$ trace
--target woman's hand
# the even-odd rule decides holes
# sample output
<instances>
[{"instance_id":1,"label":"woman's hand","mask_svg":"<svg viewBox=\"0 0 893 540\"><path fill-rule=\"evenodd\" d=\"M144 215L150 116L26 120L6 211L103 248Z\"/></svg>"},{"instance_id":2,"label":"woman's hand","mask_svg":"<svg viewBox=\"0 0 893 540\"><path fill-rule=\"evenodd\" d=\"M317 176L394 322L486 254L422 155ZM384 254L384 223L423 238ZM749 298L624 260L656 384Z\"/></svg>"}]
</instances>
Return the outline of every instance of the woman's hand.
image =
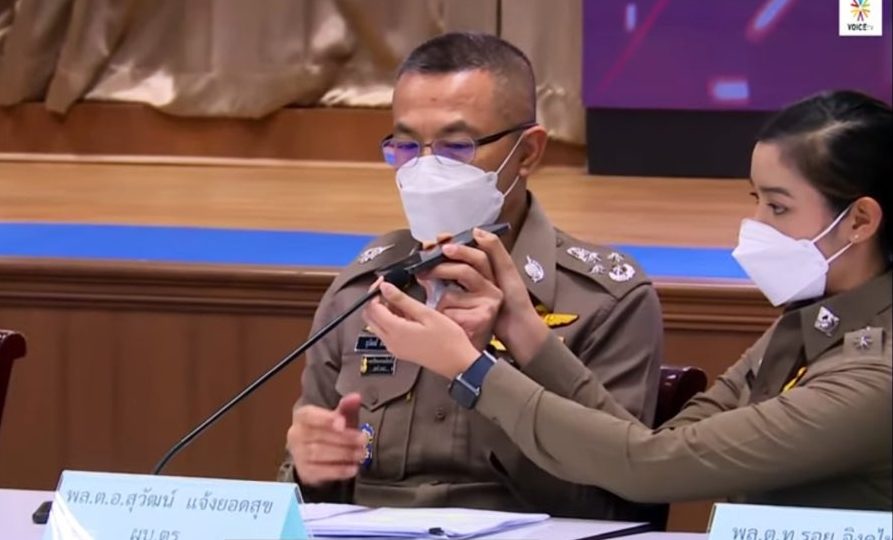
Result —
<instances>
[{"instance_id":1,"label":"woman's hand","mask_svg":"<svg viewBox=\"0 0 893 540\"><path fill-rule=\"evenodd\" d=\"M373 299L363 312L363 318L374 334L382 340L390 353L403 360L416 363L451 380L464 371L481 355L470 341L465 330L445 315L427 307L388 283L380 283L381 296Z\"/></svg>"},{"instance_id":2,"label":"woman's hand","mask_svg":"<svg viewBox=\"0 0 893 540\"><path fill-rule=\"evenodd\" d=\"M496 235L476 228L473 235L479 248L475 249L464 246L448 245L444 246L445 254L453 260L464 262L473 267L493 281L502 293L502 305L494 325L494 333L507 347L516 361L523 365L527 363L539 350L548 336L549 330L535 309L523 280L517 270L513 260L503 244Z\"/></svg>"},{"instance_id":3,"label":"woman's hand","mask_svg":"<svg viewBox=\"0 0 893 540\"><path fill-rule=\"evenodd\" d=\"M450 260L436 266L420 277L419 281L430 295L433 289L432 280L456 285L447 287L440 297L435 309L448 317L463 328L476 349L483 350L490 342L494 334L494 329L503 299L503 293L496 285L486 254L478 250L452 244L442 245L443 252Z\"/></svg>"}]
</instances>

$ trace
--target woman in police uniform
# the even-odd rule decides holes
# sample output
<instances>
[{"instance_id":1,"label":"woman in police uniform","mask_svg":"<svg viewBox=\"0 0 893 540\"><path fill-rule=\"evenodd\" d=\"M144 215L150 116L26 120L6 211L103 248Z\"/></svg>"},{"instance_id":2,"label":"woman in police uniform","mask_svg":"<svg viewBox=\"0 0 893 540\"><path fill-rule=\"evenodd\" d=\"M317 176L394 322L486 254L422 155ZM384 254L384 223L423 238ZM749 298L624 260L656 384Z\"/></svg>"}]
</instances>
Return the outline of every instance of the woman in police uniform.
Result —
<instances>
[{"instance_id":1,"label":"woman in police uniform","mask_svg":"<svg viewBox=\"0 0 893 540\"><path fill-rule=\"evenodd\" d=\"M590 371L580 368L562 396L547 392L520 371L475 350L455 323L388 286L382 286L384 300L369 305L364 316L391 351L450 378L453 397L498 424L531 459L556 476L603 487L632 500L657 502L727 496L744 503L891 510L891 250L893 113L888 105L853 91L816 95L782 111L765 127L753 152L751 175L756 207L754 218L743 221L734 257L773 304L785 306L783 315L709 390L694 397L677 416L655 430L642 425L617 405ZM451 248L451 256L485 271L488 264L506 298L495 327L510 350L538 352L514 357L520 364L546 359L557 367L579 366L570 352L549 333L522 293L523 285L507 254L496 239L480 232L477 240L483 251Z\"/></svg>"}]
</instances>

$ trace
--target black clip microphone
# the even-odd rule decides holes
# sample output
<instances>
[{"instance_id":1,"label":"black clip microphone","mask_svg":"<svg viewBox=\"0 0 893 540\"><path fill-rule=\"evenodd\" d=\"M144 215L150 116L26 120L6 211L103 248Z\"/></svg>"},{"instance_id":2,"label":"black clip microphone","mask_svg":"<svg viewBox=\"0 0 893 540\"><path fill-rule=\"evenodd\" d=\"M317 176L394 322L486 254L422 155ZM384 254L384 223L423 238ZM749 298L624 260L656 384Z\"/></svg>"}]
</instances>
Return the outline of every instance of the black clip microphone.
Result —
<instances>
[{"instance_id":1,"label":"black clip microphone","mask_svg":"<svg viewBox=\"0 0 893 540\"><path fill-rule=\"evenodd\" d=\"M307 339L304 343L286 356L268 371L259 377L211 415L173 446L167 452L153 469L152 474L157 476L172 458L233 407L300 356L308 349L324 337L348 317L369 301L380 294L380 289L377 287L367 293L334 319ZM401 289L405 288L410 282L413 275L402 266L391 270L384 275L384 281L392 284Z\"/></svg>"}]
</instances>

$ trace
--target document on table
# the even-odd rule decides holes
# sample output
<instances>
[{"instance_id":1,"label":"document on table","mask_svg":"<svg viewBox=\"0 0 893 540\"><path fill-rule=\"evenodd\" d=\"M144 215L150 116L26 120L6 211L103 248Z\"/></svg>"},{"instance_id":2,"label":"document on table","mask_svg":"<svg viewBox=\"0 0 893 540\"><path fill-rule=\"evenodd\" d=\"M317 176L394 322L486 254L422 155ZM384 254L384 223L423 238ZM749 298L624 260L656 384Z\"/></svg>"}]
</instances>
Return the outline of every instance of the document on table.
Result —
<instances>
[{"instance_id":1,"label":"document on table","mask_svg":"<svg viewBox=\"0 0 893 540\"><path fill-rule=\"evenodd\" d=\"M303 521L306 523L317 521L345 514L367 511L368 507L346 504L322 503L304 503L299 506Z\"/></svg>"},{"instance_id":2,"label":"document on table","mask_svg":"<svg viewBox=\"0 0 893 540\"><path fill-rule=\"evenodd\" d=\"M543 522L549 519L549 514L512 513L454 508L379 508L367 511L344 513L311 522L307 525L313 535L318 537L359 538L389 537L394 538L441 538L457 540L501 532L522 526Z\"/></svg>"}]
</instances>

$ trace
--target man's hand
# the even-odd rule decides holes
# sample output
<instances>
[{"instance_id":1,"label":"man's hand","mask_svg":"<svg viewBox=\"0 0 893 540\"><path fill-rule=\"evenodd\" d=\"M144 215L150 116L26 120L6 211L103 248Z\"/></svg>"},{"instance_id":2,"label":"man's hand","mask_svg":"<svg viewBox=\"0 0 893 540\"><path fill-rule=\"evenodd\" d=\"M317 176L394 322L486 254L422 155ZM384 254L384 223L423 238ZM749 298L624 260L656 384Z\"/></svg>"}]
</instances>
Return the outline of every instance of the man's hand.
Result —
<instances>
[{"instance_id":1,"label":"man's hand","mask_svg":"<svg viewBox=\"0 0 893 540\"><path fill-rule=\"evenodd\" d=\"M310 405L299 407L294 411L292 423L287 433L287 447L293 459L297 476L301 483L310 486L316 486L329 482L349 479L355 477L359 470L359 465L364 456L365 435L357 429L359 409L361 399L359 394L350 394L343 397L334 411Z\"/></svg>"}]
</instances>

